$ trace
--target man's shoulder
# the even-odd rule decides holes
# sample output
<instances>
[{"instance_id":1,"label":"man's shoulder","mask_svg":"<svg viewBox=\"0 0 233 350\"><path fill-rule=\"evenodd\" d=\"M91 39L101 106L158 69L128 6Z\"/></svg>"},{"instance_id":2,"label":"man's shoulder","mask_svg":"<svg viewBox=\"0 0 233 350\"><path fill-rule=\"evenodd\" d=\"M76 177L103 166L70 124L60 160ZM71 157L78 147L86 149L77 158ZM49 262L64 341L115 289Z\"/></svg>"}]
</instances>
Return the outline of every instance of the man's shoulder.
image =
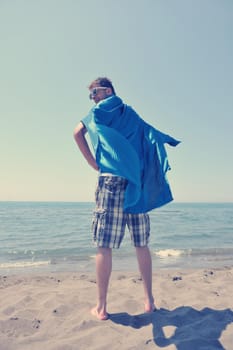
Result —
<instances>
[{"instance_id":1,"label":"man's shoulder","mask_svg":"<svg viewBox=\"0 0 233 350\"><path fill-rule=\"evenodd\" d=\"M89 113L84 117L81 119L81 122L86 126L90 123L93 117L92 108Z\"/></svg>"}]
</instances>

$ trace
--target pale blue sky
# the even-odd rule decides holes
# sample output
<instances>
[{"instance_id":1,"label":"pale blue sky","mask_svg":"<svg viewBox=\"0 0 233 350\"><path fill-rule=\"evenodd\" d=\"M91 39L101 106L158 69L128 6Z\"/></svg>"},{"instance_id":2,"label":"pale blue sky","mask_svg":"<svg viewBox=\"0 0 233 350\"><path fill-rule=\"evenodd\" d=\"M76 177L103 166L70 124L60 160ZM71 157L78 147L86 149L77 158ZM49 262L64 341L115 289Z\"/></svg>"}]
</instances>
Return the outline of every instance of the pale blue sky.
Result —
<instances>
[{"instance_id":1,"label":"pale blue sky","mask_svg":"<svg viewBox=\"0 0 233 350\"><path fill-rule=\"evenodd\" d=\"M233 1L229 0L42 0L0 0L0 119L0 158L1 162L0 183L0 200L11 200L92 201L97 173L88 166L75 144L72 136L74 127L93 105L88 98L87 85L98 76L104 75L112 79L117 92L125 102L133 106L145 120L165 132L183 141L177 148L167 148L172 169L168 174L175 201L233 201L233 164L232 159L233 137Z\"/></svg>"}]
</instances>

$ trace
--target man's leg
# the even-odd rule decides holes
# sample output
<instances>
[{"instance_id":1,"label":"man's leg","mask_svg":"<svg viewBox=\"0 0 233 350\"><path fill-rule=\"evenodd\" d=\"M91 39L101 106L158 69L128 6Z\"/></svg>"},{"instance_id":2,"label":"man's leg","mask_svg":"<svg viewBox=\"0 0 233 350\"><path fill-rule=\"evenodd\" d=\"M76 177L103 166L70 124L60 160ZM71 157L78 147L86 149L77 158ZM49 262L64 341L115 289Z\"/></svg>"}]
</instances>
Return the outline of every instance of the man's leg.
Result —
<instances>
[{"instance_id":1,"label":"man's leg","mask_svg":"<svg viewBox=\"0 0 233 350\"><path fill-rule=\"evenodd\" d=\"M136 251L138 262L139 268L143 282L145 297L145 312L151 312L155 310L154 299L152 292L152 261L150 252L149 247L145 246L143 247L136 247Z\"/></svg>"},{"instance_id":2,"label":"man's leg","mask_svg":"<svg viewBox=\"0 0 233 350\"><path fill-rule=\"evenodd\" d=\"M105 320L109 317L108 316L106 308L107 302L107 296L109 281L112 269L112 249L110 248L96 248L98 249L96 257L96 276L97 280L98 296L97 303L96 307L92 309L92 314L96 316L99 320Z\"/></svg>"}]
</instances>

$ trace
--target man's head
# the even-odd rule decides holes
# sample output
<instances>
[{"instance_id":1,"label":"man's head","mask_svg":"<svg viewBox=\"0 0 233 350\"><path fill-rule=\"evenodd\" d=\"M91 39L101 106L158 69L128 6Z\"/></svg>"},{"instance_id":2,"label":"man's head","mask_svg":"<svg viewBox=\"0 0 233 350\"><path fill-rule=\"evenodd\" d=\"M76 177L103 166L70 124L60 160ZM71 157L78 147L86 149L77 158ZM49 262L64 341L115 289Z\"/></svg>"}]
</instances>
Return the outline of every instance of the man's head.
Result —
<instances>
[{"instance_id":1,"label":"man's head","mask_svg":"<svg viewBox=\"0 0 233 350\"><path fill-rule=\"evenodd\" d=\"M105 77L100 77L96 79L88 86L88 87L90 91L90 96L89 94L90 99L93 99L95 103L97 103L102 100L106 98L116 94L113 86L111 80Z\"/></svg>"}]
</instances>

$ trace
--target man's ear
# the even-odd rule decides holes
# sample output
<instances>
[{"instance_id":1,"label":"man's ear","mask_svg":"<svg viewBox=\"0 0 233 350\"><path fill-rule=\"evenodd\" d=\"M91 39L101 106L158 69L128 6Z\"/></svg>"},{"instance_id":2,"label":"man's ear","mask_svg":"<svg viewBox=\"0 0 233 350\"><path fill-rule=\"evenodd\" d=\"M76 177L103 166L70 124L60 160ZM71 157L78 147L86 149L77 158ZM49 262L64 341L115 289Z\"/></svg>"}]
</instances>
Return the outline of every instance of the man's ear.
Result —
<instances>
[{"instance_id":1,"label":"man's ear","mask_svg":"<svg viewBox=\"0 0 233 350\"><path fill-rule=\"evenodd\" d=\"M112 89L111 88L107 88L106 90L106 94L109 96L112 95Z\"/></svg>"}]
</instances>

